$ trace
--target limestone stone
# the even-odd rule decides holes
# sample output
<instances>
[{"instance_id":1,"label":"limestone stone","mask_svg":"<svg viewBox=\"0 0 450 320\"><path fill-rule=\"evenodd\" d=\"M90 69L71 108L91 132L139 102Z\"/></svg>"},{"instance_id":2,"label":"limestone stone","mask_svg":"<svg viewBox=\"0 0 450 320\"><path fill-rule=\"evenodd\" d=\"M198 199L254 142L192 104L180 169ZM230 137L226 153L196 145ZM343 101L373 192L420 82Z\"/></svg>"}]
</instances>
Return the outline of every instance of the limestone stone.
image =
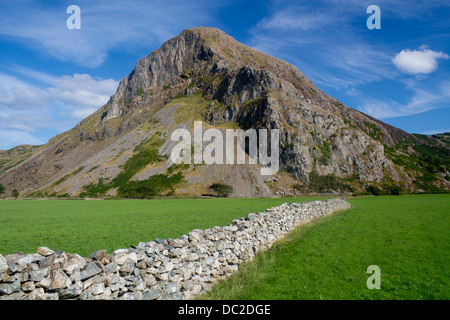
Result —
<instances>
[{"instance_id":1,"label":"limestone stone","mask_svg":"<svg viewBox=\"0 0 450 320\"><path fill-rule=\"evenodd\" d=\"M62 269L56 269L51 271L50 280L51 278L51 283L49 287L50 290L62 289L66 288L72 284L72 282L70 278L66 275Z\"/></svg>"},{"instance_id":2,"label":"limestone stone","mask_svg":"<svg viewBox=\"0 0 450 320\"><path fill-rule=\"evenodd\" d=\"M166 292L170 294L175 293L178 291L178 284L173 282L169 282L171 283L168 283L165 289Z\"/></svg>"},{"instance_id":3,"label":"limestone stone","mask_svg":"<svg viewBox=\"0 0 450 320\"><path fill-rule=\"evenodd\" d=\"M143 298L145 300L155 300L161 297L162 293L162 289L158 286L154 286L146 293L144 293Z\"/></svg>"},{"instance_id":4,"label":"limestone stone","mask_svg":"<svg viewBox=\"0 0 450 320\"><path fill-rule=\"evenodd\" d=\"M49 289L50 286L52 282L53 281L49 278L51 277L45 277L47 278L43 278L42 280L35 284L37 288L40 288Z\"/></svg>"},{"instance_id":5,"label":"limestone stone","mask_svg":"<svg viewBox=\"0 0 450 320\"><path fill-rule=\"evenodd\" d=\"M122 265L119 271L121 275L128 275L134 272L135 265L135 261L131 259L127 259Z\"/></svg>"},{"instance_id":6,"label":"limestone stone","mask_svg":"<svg viewBox=\"0 0 450 320\"><path fill-rule=\"evenodd\" d=\"M22 291L26 292L30 292L35 290L35 285L34 281L29 281L24 283L23 283L21 287Z\"/></svg>"},{"instance_id":7,"label":"limestone stone","mask_svg":"<svg viewBox=\"0 0 450 320\"><path fill-rule=\"evenodd\" d=\"M0 274L5 273L8 269L9 268L7 262L6 258L2 255L0 253Z\"/></svg>"},{"instance_id":8,"label":"limestone stone","mask_svg":"<svg viewBox=\"0 0 450 320\"><path fill-rule=\"evenodd\" d=\"M90 262L85 266L81 272L80 276L80 280L82 281L89 278L94 276L102 272L102 270L98 265L96 262Z\"/></svg>"},{"instance_id":9,"label":"limestone stone","mask_svg":"<svg viewBox=\"0 0 450 320\"><path fill-rule=\"evenodd\" d=\"M99 261L103 259L107 255L107 251L106 249L104 250L99 250L92 253L89 257L90 259L99 260Z\"/></svg>"},{"instance_id":10,"label":"limestone stone","mask_svg":"<svg viewBox=\"0 0 450 320\"><path fill-rule=\"evenodd\" d=\"M59 297L60 300L64 300L71 299L75 298L78 294L77 289L76 291L74 287L67 287L69 288L65 288L58 291Z\"/></svg>"},{"instance_id":11,"label":"limestone stone","mask_svg":"<svg viewBox=\"0 0 450 320\"><path fill-rule=\"evenodd\" d=\"M106 266L106 272L109 273L113 273L120 269L120 266L114 262L112 262Z\"/></svg>"},{"instance_id":12,"label":"limestone stone","mask_svg":"<svg viewBox=\"0 0 450 320\"><path fill-rule=\"evenodd\" d=\"M44 269L45 268L50 267L55 263L56 255L54 254L47 256L38 263L40 269Z\"/></svg>"},{"instance_id":13,"label":"limestone stone","mask_svg":"<svg viewBox=\"0 0 450 320\"><path fill-rule=\"evenodd\" d=\"M20 291L21 286L20 281L21 280L17 280L11 283L0 283L0 293L2 293L8 295L12 294L12 293Z\"/></svg>"},{"instance_id":14,"label":"limestone stone","mask_svg":"<svg viewBox=\"0 0 450 320\"><path fill-rule=\"evenodd\" d=\"M36 262L40 261L44 259L44 257L38 253L34 253L36 254L29 254L19 259L17 263L20 265L28 265L34 262Z\"/></svg>"},{"instance_id":15,"label":"limestone stone","mask_svg":"<svg viewBox=\"0 0 450 320\"><path fill-rule=\"evenodd\" d=\"M100 282L102 283L94 283L92 286L92 294L97 295L104 293L105 289L105 287L104 283Z\"/></svg>"},{"instance_id":16,"label":"limestone stone","mask_svg":"<svg viewBox=\"0 0 450 320\"><path fill-rule=\"evenodd\" d=\"M43 288L38 288L34 290L33 290L28 297L30 301L31 300L47 300L47 296Z\"/></svg>"},{"instance_id":17,"label":"limestone stone","mask_svg":"<svg viewBox=\"0 0 450 320\"><path fill-rule=\"evenodd\" d=\"M43 256L49 256L54 254L56 252L46 247L39 247L37 250L37 252Z\"/></svg>"},{"instance_id":18,"label":"limestone stone","mask_svg":"<svg viewBox=\"0 0 450 320\"><path fill-rule=\"evenodd\" d=\"M116 255L115 254L112 261L119 265L123 265L128 259L135 261L133 262L137 262L137 257L136 253L132 252L134 253L120 253Z\"/></svg>"},{"instance_id":19,"label":"limestone stone","mask_svg":"<svg viewBox=\"0 0 450 320\"><path fill-rule=\"evenodd\" d=\"M34 271L31 271L30 273L30 277L32 281L38 282L42 280L43 278L47 277L50 273L50 267L48 267Z\"/></svg>"}]
</instances>

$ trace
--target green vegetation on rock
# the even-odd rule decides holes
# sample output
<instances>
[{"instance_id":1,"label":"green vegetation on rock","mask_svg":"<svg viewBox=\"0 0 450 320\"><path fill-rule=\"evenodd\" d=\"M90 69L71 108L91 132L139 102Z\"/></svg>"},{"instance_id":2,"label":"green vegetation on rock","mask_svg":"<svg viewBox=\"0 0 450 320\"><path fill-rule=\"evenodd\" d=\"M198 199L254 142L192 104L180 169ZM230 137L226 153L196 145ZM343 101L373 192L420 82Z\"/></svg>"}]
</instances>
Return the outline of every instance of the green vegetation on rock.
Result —
<instances>
[{"instance_id":1,"label":"green vegetation on rock","mask_svg":"<svg viewBox=\"0 0 450 320\"><path fill-rule=\"evenodd\" d=\"M228 197L232 192L233 194L233 187L232 187L228 185L218 183L214 183L208 188L215 191L219 197Z\"/></svg>"},{"instance_id":2,"label":"green vegetation on rock","mask_svg":"<svg viewBox=\"0 0 450 320\"><path fill-rule=\"evenodd\" d=\"M184 176L179 172L172 175L159 174L152 176L145 180L131 180L134 176L148 165L158 163L166 160L167 156L160 155L158 151L163 142L160 133L156 134L136 147L133 156L128 159L125 164L121 166L122 170L117 177L106 183L101 177L97 183L93 183L83 187L84 191L79 195L82 197L99 197L104 196L110 189L117 188L117 196L127 198L150 198L159 195L168 190L173 190L175 186L183 182Z\"/></svg>"},{"instance_id":3,"label":"green vegetation on rock","mask_svg":"<svg viewBox=\"0 0 450 320\"><path fill-rule=\"evenodd\" d=\"M330 157L331 157L331 151L330 144L328 141L324 140L322 144L319 149L320 149L321 154L320 155L318 158L318 162L323 165L328 165Z\"/></svg>"},{"instance_id":4,"label":"green vegetation on rock","mask_svg":"<svg viewBox=\"0 0 450 320\"><path fill-rule=\"evenodd\" d=\"M314 192L318 192L321 193L325 192L338 191L342 192L347 191L353 191L351 186L341 181L333 175L329 175L323 176L319 175L317 172L313 171L309 175L310 182L309 185L309 189Z\"/></svg>"},{"instance_id":5,"label":"green vegetation on rock","mask_svg":"<svg viewBox=\"0 0 450 320\"><path fill-rule=\"evenodd\" d=\"M400 140L393 149L384 145L385 155L396 164L417 173L414 182L417 188L427 192L442 192L442 190L434 184L438 179L438 174L442 175L450 171L450 150L448 146L444 146L433 140L430 137L421 135L414 135L416 139L412 138Z\"/></svg>"},{"instance_id":6,"label":"green vegetation on rock","mask_svg":"<svg viewBox=\"0 0 450 320\"><path fill-rule=\"evenodd\" d=\"M75 176L76 175L82 171L85 167L83 165L76 170L71 173L68 174L58 180L52 184L52 187L54 187L62 183L71 177Z\"/></svg>"}]
</instances>

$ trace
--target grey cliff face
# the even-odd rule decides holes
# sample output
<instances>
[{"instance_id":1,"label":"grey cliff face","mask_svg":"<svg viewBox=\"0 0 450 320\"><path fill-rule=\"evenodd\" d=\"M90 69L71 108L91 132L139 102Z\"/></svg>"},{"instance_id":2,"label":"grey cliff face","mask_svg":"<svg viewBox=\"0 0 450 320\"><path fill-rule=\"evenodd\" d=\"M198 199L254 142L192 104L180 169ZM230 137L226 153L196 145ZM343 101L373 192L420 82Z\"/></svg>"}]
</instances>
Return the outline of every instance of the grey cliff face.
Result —
<instances>
[{"instance_id":1,"label":"grey cliff face","mask_svg":"<svg viewBox=\"0 0 450 320\"><path fill-rule=\"evenodd\" d=\"M201 92L205 98L211 101L211 109L205 110L205 120L214 125L229 122L234 122L244 129L266 127L280 130L281 167L298 179L308 182L308 174L313 170L323 175L332 174L343 177L357 175L361 181L382 181L385 173L383 168L390 168L392 172L396 172L391 161L384 156L383 144L358 128L365 122L378 126L380 125L367 116L340 104L334 99L321 92L296 68L286 63L264 55L242 45L219 30L207 28L197 28L184 31L181 35L168 41L160 48L138 62L132 73L121 81L118 89L109 102L102 121L122 116L127 112L127 101L138 95L138 90L151 93L162 92L163 97L167 86L179 89L171 95L183 94L190 95ZM402 130L380 126L385 142L392 144L396 139L391 135ZM143 103L154 104L156 100L150 97ZM213 108L215 103L221 104L224 108ZM190 78L186 81L182 80L183 74ZM166 96L161 102L170 100L170 96ZM324 156L324 144L329 149ZM394 181L399 178L398 174L393 176ZM234 54L227 54L230 50Z\"/></svg>"},{"instance_id":2,"label":"grey cliff face","mask_svg":"<svg viewBox=\"0 0 450 320\"><path fill-rule=\"evenodd\" d=\"M105 120L123 115L124 109L127 102L138 94L138 90L147 90L150 88L161 88L170 83L180 81L179 76L186 70L191 70L196 68L200 65L207 64L211 57L212 53L202 43L199 34L192 32L185 32L180 36L172 39L163 44L161 48L153 52L148 56L138 61L134 70L125 78L120 83L116 93L111 98L107 105L107 110L103 119Z\"/></svg>"},{"instance_id":3,"label":"grey cliff face","mask_svg":"<svg viewBox=\"0 0 450 320\"><path fill-rule=\"evenodd\" d=\"M19 152L16 160L10 153L2 158L13 167L1 173L0 182L10 190L17 188L22 194L57 194L80 195L86 186L98 184L100 180L110 183L122 172L125 164L136 154L136 148L158 135L162 140L157 153L167 159L174 144L170 139L171 132L178 128L193 129L193 120L200 120L211 126L224 130L228 128L253 129L279 129L279 175L272 180L258 174L259 169L253 165L237 165L232 169L219 165L189 167L183 173L186 183L176 188L177 195L201 195L208 192L208 185L218 182L232 185L236 196L264 196L277 195L277 188L290 191L295 183L309 181L311 172L350 179L362 188L372 183L392 182L410 191L417 190L417 182L423 173L409 169L392 155L400 141L414 141L416 137L344 105L321 91L295 67L244 45L217 29L200 27L183 31L180 35L164 43L161 47L137 62L133 71L121 81L116 92L105 105L72 129L53 138L45 145ZM150 163L133 176L133 180L145 180L156 174L170 175L168 170L172 163L168 160L160 163ZM435 179L440 188L448 188L449 183L445 178L448 171L442 170L442 174ZM400 156L418 155L410 146ZM103 195L117 195L118 185Z\"/></svg>"}]
</instances>

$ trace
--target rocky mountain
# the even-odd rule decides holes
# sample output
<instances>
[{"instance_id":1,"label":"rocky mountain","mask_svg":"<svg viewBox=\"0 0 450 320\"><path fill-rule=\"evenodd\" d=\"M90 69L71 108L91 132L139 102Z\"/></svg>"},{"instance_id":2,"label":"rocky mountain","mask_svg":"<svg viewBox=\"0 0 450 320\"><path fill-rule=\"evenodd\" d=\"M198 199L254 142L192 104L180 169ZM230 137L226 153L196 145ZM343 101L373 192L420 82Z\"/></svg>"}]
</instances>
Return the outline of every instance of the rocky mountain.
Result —
<instances>
[{"instance_id":1,"label":"rocky mountain","mask_svg":"<svg viewBox=\"0 0 450 320\"><path fill-rule=\"evenodd\" d=\"M200 195L213 193L208 187L214 183L232 185L234 196L269 196L314 191L342 191L363 192L371 188L392 192L436 191L449 189L449 142L436 136L412 135L346 106L321 91L294 66L245 46L218 29L201 27L186 30L146 57L138 61L134 70L121 81L116 92L107 103L72 129L55 137L43 146L16 148L17 157L12 157L12 150L0 152L0 182L8 190L17 189L22 196L119 196L123 197ZM194 120L203 121L203 130L215 128L223 132L227 129L279 129L280 168L275 176L261 176L258 164L173 164L170 155L175 143L169 139L173 130L183 128L193 131Z\"/></svg>"}]
</instances>

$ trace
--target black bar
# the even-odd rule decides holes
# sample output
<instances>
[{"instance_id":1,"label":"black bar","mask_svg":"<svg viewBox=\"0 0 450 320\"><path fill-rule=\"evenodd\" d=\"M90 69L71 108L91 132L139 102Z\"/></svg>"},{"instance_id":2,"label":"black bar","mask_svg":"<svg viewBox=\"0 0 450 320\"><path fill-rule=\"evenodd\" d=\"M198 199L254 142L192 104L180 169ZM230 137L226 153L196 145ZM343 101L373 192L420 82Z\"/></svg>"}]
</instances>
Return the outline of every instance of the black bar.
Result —
<instances>
[{"instance_id":1,"label":"black bar","mask_svg":"<svg viewBox=\"0 0 450 320\"><path fill-rule=\"evenodd\" d=\"M215 300L151 301L123 301L119 300L107 301L85 301L75 300L73 301L0 301L0 308L5 311L20 310L20 314L24 316L29 312L30 315L36 315L36 311L40 308L49 308L54 312L60 311L67 315L80 312L90 316L118 316L124 312L130 316L149 316L162 315L178 319L220 319L253 317L261 319L298 319L307 317L320 318L330 316L342 315L348 317L364 318L368 316L373 317L382 317L391 316L396 313L403 318L432 310L435 315L441 309L448 308L448 300L436 301L391 301L329 300L322 301L308 300L262 300L258 301L250 300L241 300L219 301Z\"/></svg>"}]
</instances>

